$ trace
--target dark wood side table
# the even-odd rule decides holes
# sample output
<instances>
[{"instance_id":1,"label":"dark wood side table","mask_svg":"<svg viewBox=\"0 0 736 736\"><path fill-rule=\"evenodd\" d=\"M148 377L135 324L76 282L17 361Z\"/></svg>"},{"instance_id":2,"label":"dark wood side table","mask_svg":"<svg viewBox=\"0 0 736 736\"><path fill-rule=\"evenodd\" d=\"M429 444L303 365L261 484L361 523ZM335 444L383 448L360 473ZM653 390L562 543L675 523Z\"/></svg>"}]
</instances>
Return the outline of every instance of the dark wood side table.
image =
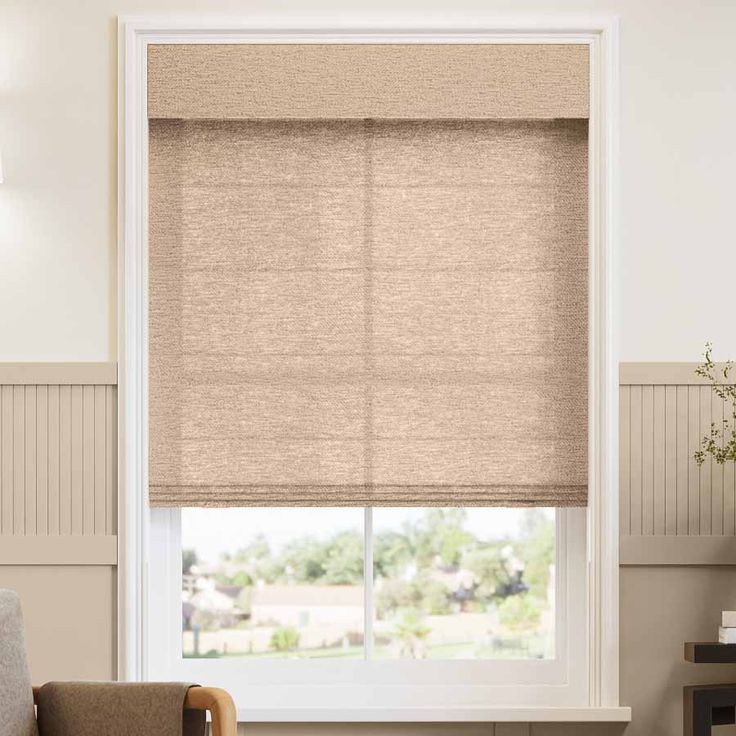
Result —
<instances>
[{"instance_id":1,"label":"dark wood side table","mask_svg":"<svg viewBox=\"0 0 736 736\"><path fill-rule=\"evenodd\" d=\"M712 726L736 724L736 684L705 685L685 686L683 696L684 736L711 736ZM711 663L736 664L736 644L722 644L710 642L687 642L684 651L686 661L697 663Z\"/></svg>"}]
</instances>

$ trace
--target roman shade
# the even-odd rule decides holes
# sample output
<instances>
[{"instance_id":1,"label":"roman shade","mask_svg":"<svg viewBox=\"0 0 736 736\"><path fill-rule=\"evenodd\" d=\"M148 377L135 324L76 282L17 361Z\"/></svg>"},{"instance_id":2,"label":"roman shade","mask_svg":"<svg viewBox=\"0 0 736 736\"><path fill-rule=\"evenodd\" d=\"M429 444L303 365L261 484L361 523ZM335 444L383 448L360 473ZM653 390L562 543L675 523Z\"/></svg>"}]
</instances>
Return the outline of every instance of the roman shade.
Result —
<instances>
[{"instance_id":1,"label":"roman shade","mask_svg":"<svg viewBox=\"0 0 736 736\"><path fill-rule=\"evenodd\" d=\"M394 79L386 63L376 73L406 95L402 117L375 115L380 97L361 108L352 87L346 93L352 99L341 115L332 101L306 100L298 74L291 77L290 99L301 100L306 119L292 119L277 94L265 89L255 116L236 114L220 100L235 100L244 76L239 47L195 47L200 55L211 49L219 61L194 75L193 90L206 70L218 69L233 48L235 92L217 70L211 115L192 92L181 92L182 108L162 80L184 87L169 70L188 71L194 47L152 47L149 80L149 119L149 497L152 505L358 505L584 505L587 493L587 90L572 116L554 116L542 105L537 119L478 113L483 76L453 90L454 117L441 115L441 99L409 98L399 65ZM448 74L459 55L455 47L434 47L434 63ZM318 83L305 50L309 94ZM455 53L442 68L441 50Z\"/></svg>"},{"instance_id":2,"label":"roman shade","mask_svg":"<svg viewBox=\"0 0 736 736\"><path fill-rule=\"evenodd\" d=\"M305 44L171 45L164 44L148 46L148 113L151 118L188 119L457 119L523 119L588 118L589 105L589 54L587 45L571 44Z\"/></svg>"}]
</instances>

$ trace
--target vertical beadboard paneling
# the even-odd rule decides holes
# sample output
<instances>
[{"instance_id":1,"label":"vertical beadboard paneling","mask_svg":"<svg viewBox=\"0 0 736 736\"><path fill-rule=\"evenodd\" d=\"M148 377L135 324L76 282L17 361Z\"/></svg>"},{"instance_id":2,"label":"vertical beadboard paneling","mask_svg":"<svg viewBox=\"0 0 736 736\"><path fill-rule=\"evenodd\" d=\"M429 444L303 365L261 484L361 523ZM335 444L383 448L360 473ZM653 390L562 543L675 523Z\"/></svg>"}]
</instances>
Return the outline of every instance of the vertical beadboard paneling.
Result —
<instances>
[{"instance_id":1,"label":"vertical beadboard paneling","mask_svg":"<svg viewBox=\"0 0 736 736\"><path fill-rule=\"evenodd\" d=\"M60 409L60 387L56 385L49 385L48 391L47 437L48 445L48 465L47 469L48 477L48 534L54 536L60 534Z\"/></svg>"},{"instance_id":2,"label":"vertical beadboard paneling","mask_svg":"<svg viewBox=\"0 0 736 736\"><path fill-rule=\"evenodd\" d=\"M666 512L665 479L666 465L665 452L666 428L665 385L655 385L653 389L652 455L653 467L652 471L654 496L653 503L653 535L664 535L666 527Z\"/></svg>"},{"instance_id":3,"label":"vertical beadboard paneling","mask_svg":"<svg viewBox=\"0 0 736 736\"><path fill-rule=\"evenodd\" d=\"M689 401L689 386L679 384L676 388L676 425L677 447L677 512L676 535L688 535L690 530L689 483L689 464L690 460L689 451L688 423Z\"/></svg>"},{"instance_id":4,"label":"vertical beadboard paneling","mask_svg":"<svg viewBox=\"0 0 736 736\"><path fill-rule=\"evenodd\" d=\"M735 480L736 476L734 463L728 463L723 466L723 534L727 536L732 536L736 535L736 489ZM726 409L725 416L732 421L730 414Z\"/></svg>"},{"instance_id":5,"label":"vertical beadboard paneling","mask_svg":"<svg viewBox=\"0 0 736 736\"><path fill-rule=\"evenodd\" d=\"M82 528L84 534L94 534L95 510L95 470L94 466L95 456L95 443L94 438L95 424L94 401L94 386L86 385L82 387L82 453L83 495Z\"/></svg>"},{"instance_id":6,"label":"vertical beadboard paneling","mask_svg":"<svg viewBox=\"0 0 736 736\"><path fill-rule=\"evenodd\" d=\"M630 447L631 443L630 430L631 388L623 385L620 390L619 399L619 453L621 470L619 477L620 519L619 524L620 534L631 534L631 472Z\"/></svg>"},{"instance_id":7,"label":"vertical beadboard paneling","mask_svg":"<svg viewBox=\"0 0 736 736\"><path fill-rule=\"evenodd\" d=\"M711 459L707 458L699 470L700 480L700 535L709 535L713 534L712 527L713 513L712 494ZM700 413L698 437L698 444L709 432L712 419L712 389L707 386L699 386L700 398Z\"/></svg>"},{"instance_id":8,"label":"vertical beadboard paneling","mask_svg":"<svg viewBox=\"0 0 736 736\"><path fill-rule=\"evenodd\" d=\"M36 534L41 536L48 535L48 439L49 435L48 420L48 385L38 385L36 389L36 419L35 423L36 439Z\"/></svg>"},{"instance_id":9,"label":"vertical beadboard paneling","mask_svg":"<svg viewBox=\"0 0 736 736\"><path fill-rule=\"evenodd\" d=\"M25 423L25 387L16 385L13 389L13 469L13 510L12 533L18 535L23 535L25 531Z\"/></svg>"},{"instance_id":10,"label":"vertical beadboard paneling","mask_svg":"<svg viewBox=\"0 0 736 736\"><path fill-rule=\"evenodd\" d=\"M10 385L3 385L0 389L0 398L1 402L0 411L0 481L1 485L0 494L0 530L3 535L13 534L13 503L14 499L13 480L13 413L14 387Z\"/></svg>"},{"instance_id":11,"label":"vertical beadboard paneling","mask_svg":"<svg viewBox=\"0 0 736 736\"><path fill-rule=\"evenodd\" d=\"M631 385L630 390L630 461L631 465L629 473L630 479L630 535L641 535L643 530L642 521L642 419L643 390L641 385Z\"/></svg>"},{"instance_id":12,"label":"vertical beadboard paneling","mask_svg":"<svg viewBox=\"0 0 736 736\"><path fill-rule=\"evenodd\" d=\"M93 480L94 500L94 534L106 534L106 470L105 466L106 458L105 452L106 434L106 413L105 386L93 386L94 397L94 421L92 442L94 446L93 461L94 476Z\"/></svg>"},{"instance_id":13,"label":"vertical beadboard paneling","mask_svg":"<svg viewBox=\"0 0 736 736\"><path fill-rule=\"evenodd\" d=\"M116 456L117 386L109 380L114 379L115 369L108 364L38 364L30 366L15 364L0 364L0 536L113 536L116 532ZM48 382L25 383L22 377L26 375L41 380L48 376Z\"/></svg>"},{"instance_id":14,"label":"vertical beadboard paneling","mask_svg":"<svg viewBox=\"0 0 736 736\"><path fill-rule=\"evenodd\" d=\"M71 455L71 532L74 536L83 534L84 494L83 455L83 394L81 385L71 385L71 435L70 439Z\"/></svg>"},{"instance_id":15,"label":"vertical beadboard paneling","mask_svg":"<svg viewBox=\"0 0 736 736\"><path fill-rule=\"evenodd\" d=\"M117 534L117 411L117 391L115 386L106 386L105 398L106 402L106 443L105 450L106 464L105 485L106 507L106 529L108 535Z\"/></svg>"},{"instance_id":16,"label":"vertical beadboard paneling","mask_svg":"<svg viewBox=\"0 0 736 736\"><path fill-rule=\"evenodd\" d=\"M712 463L711 468L711 533L714 535L723 535L723 466L716 463ZM723 401L713 393L711 399L711 421L720 428L722 426L723 412ZM710 428L706 428L706 435Z\"/></svg>"},{"instance_id":17,"label":"vertical beadboard paneling","mask_svg":"<svg viewBox=\"0 0 736 736\"><path fill-rule=\"evenodd\" d=\"M0 534L37 536L114 535L117 529L117 405L117 388L106 371L105 380L93 381L95 369L86 368L76 383L68 377L75 371L67 366L65 380L30 383L0 381ZM668 364L660 364L647 371L648 380L622 381L620 396L620 469L621 535L626 536L733 536L736 532L736 474L733 463L721 467L709 460L699 468L692 457L713 423L730 417L730 412L708 387Z\"/></svg>"},{"instance_id":18,"label":"vertical beadboard paneling","mask_svg":"<svg viewBox=\"0 0 736 736\"><path fill-rule=\"evenodd\" d=\"M687 420L688 424L688 481L689 503L689 533L695 535L706 534L701 528L700 519L701 515L700 488L701 472L693 456L700 446L700 386L688 386L688 397L689 407Z\"/></svg>"},{"instance_id":19,"label":"vertical beadboard paneling","mask_svg":"<svg viewBox=\"0 0 736 736\"><path fill-rule=\"evenodd\" d=\"M623 367L620 391L620 477L621 537L711 536L736 536L736 471L733 463L719 465L708 458L700 468L692 457L710 431L712 422L721 427L724 419L731 419L730 406L714 394L711 387L698 379L681 364L637 364L633 379L625 380L626 372Z\"/></svg>"},{"instance_id":20,"label":"vertical beadboard paneling","mask_svg":"<svg viewBox=\"0 0 736 736\"><path fill-rule=\"evenodd\" d=\"M72 533L71 513L72 505L72 471L71 428L72 424L71 399L71 386L65 385L59 387L60 397L60 424L59 429L60 441L59 504L59 535L68 535Z\"/></svg>"},{"instance_id":21,"label":"vertical beadboard paneling","mask_svg":"<svg viewBox=\"0 0 736 736\"><path fill-rule=\"evenodd\" d=\"M677 535L678 496L677 491L677 386L665 386L664 391L664 420L665 424L664 431L664 474L665 510L664 529L666 535Z\"/></svg>"},{"instance_id":22,"label":"vertical beadboard paneling","mask_svg":"<svg viewBox=\"0 0 736 736\"><path fill-rule=\"evenodd\" d=\"M25 414L23 418L25 428L24 449L24 458L25 474L24 483L25 487L24 502L24 535L35 536L37 531L36 515L37 511L37 487L36 460L37 456L36 437L36 408L37 386L25 386Z\"/></svg>"},{"instance_id":23,"label":"vertical beadboard paneling","mask_svg":"<svg viewBox=\"0 0 736 736\"><path fill-rule=\"evenodd\" d=\"M654 534L654 469L655 465L654 456L654 385L643 385L642 390L642 524L642 532L645 536Z\"/></svg>"}]
</instances>

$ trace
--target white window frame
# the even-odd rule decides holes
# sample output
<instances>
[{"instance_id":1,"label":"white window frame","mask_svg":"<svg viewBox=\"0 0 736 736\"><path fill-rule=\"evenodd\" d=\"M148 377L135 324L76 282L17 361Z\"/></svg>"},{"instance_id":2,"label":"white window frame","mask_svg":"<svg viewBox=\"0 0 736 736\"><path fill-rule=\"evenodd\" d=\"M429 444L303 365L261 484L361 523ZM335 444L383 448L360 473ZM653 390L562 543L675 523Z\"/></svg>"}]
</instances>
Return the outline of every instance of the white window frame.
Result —
<instances>
[{"instance_id":1,"label":"white window frame","mask_svg":"<svg viewBox=\"0 0 736 736\"><path fill-rule=\"evenodd\" d=\"M179 509L155 509L151 512L149 573L149 618L146 628L150 639L144 664L146 679L203 682L228 689L248 721L302 720L306 711L314 721L317 713L331 712L335 720L373 720L378 712L382 719L392 712L419 712L431 706L430 713L483 710L490 704L521 708L533 703L536 707L574 707L587 701L586 638L578 634L585 629L586 596L585 513L582 509L558 509L556 515L555 658L546 660L464 660L328 659L304 660L282 659L183 659L181 627L181 513ZM365 609L366 621L372 622L372 540L372 510L365 508L363 529L366 536ZM283 682L290 682L288 703L284 703Z\"/></svg>"},{"instance_id":2,"label":"white window frame","mask_svg":"<svg viewBox=\"0 0 736 736\"><path fill-rule=\"evenodd\" d=\"M247 721L626 721L631 711L618 703L618 629L617 356L614 303L617 97L617 20L613 17L576 19L561 17L498 21L481 15L437 22L430 19L383 27L369 21L345 27L293 13L289 18L256 16L243 19L156 17L120 18L119 25L119 163L119 470L118 669L121 680L141 680L186 674L207 685L227 680ZM558 602L565 614L558 641L563 647L555 661L530 663L374 661L259 661L257 675L245 670L256 663L221 661L188 660L186 670L177 669L181 644L180 615L180 548L178 511L149 509L146 500L148 462L147 383L147 45L153 43L583 43L590 47L589 222L589 505L585 511L558 511L558 567L566 582L556 587L565 594ZM537 665L538 675L529 680L529 665Z\"/></svg>"}]
</instances>

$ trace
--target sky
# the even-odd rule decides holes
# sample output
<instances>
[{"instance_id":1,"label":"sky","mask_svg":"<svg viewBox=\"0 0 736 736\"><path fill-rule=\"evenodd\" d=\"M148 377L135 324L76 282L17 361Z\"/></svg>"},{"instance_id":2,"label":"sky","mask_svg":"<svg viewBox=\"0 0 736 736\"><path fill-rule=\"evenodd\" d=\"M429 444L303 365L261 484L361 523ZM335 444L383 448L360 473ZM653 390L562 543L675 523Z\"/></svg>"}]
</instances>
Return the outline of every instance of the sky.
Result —
<instances>
[{"instance_id":1,"label":"sky","mask_svg":"<svg viewBox=\"0 0 736 736\"><path fill-rule=\"evenodd\" d=\"M338 531L363 529L364 510L360 508L220 508L216 509L186 508L182 510L182 547L196 548L200 561L215 562L223 552L232 552L243 546L261 531L266 536L273 550L277 551L292 539L305 536L328 537ZM469 508L465 528L480 539L492 539L501 536L513 536L519 526L524 509L506 508ZM422 508L376 508L373 512L373 530L400 530L404 521L420 518L424 511Z\"/></svg>"}]
</instances>

